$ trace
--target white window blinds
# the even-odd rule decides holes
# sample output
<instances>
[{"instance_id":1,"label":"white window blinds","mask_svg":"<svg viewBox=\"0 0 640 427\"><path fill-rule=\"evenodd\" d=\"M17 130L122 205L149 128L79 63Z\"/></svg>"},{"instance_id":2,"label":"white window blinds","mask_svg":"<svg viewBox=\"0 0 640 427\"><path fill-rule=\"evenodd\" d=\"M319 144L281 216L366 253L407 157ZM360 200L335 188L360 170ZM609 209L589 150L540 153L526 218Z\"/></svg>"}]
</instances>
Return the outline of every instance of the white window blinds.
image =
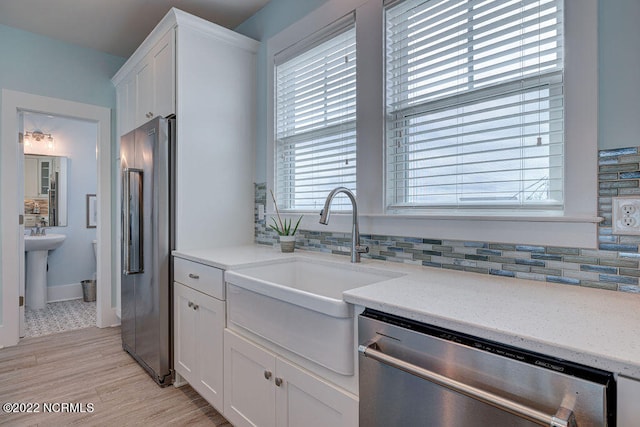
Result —
<instances>
[{"instance_id":1,"label":"white window blinds","mask_svg":"<svg viewBox=\"0 0 640 427\"><path fill-rule=\"evenodd\" d=\"M500 208L561 208L563 204L563 146L564 142L563 83L563 0L482 1L444 0L407 0L386 7L386 160L387 204L390 209L415 207Z\"/></svg>"},{"instance_id":2,"label":"white window blinds","mask_svg":"<svg viewBox=\"0 0 640 427\"><path fill-rule=\"evenodd\" d=\"M307 41L301 42L307 47L294 46L295 54L285 51L275 57L276 147L275 183L278 205L285 210L320 210L326 197L334 187L344 186L355 192L356 180L356 54L355 31L353 15L320 36L316 35L311 42ZM350 209L350 204L336 198L333 209Z\"/></svg>"}]
</instances>

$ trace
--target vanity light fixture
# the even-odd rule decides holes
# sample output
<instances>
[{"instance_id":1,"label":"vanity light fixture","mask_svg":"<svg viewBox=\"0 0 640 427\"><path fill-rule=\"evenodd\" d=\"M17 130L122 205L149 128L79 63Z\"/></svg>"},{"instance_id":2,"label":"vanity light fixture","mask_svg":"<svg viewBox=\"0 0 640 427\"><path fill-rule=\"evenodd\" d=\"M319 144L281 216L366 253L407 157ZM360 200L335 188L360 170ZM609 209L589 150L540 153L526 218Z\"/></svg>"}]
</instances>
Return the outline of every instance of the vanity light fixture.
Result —
<instances>
[{"instance_id":1,"label":"vanity light fixture","mask_svg":"<svg viewBox=\"0 0 640 427\"><path fill-rule=\"evenodd\" d=\"M41 147L46 145L49 150L53 150L54 146L54 140L51 134L46 134L40 131L35 131L31 132L26 130L24 137L25 136L24 142L25 146L34 147L35 143L40 144Z\"/></svg>"}]
</instances>

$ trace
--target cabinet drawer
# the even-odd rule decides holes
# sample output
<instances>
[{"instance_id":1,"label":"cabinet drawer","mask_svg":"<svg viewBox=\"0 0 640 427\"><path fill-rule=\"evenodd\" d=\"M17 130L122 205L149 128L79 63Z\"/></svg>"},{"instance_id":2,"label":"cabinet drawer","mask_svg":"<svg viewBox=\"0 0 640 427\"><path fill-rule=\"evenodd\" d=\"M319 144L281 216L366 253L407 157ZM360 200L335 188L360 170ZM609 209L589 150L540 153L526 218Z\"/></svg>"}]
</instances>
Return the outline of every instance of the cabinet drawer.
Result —
<instances>
[{"instance_id":1,"label":"cabinet drawer","mask_svg":"<svg viewBox=\"0 0 640 427\"><path fill-rule=\"evenodd\" d=\"M196 262L174 257L174 281L181 283L194 289L218 299L224 300L225 298L223 274L223 270Z\"/></svg>"}]
</instances>

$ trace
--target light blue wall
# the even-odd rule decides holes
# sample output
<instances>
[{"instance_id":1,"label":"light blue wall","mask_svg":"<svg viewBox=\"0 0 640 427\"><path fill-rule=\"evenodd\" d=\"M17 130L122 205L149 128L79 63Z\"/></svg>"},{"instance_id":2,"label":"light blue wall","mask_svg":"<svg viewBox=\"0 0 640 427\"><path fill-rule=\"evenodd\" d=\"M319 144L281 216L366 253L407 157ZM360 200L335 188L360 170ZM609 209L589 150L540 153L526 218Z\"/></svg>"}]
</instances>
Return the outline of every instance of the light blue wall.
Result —
<instances>
[{"instance_id":1,"label":"light blue wall","mask_svg":"<svg viewBox=\"0 0 640 427\"><path fill-rule=\"evenodd\" d=\"M235 31L262 42L257 57L258 66L257 85L257 103L258 109L257 114L256 171L256 182L266 182L267 130L267 121L266 112L267 108L266 51L266 40L278 33L326 2L326 0L271 0L265 7L235 29Z\"/></svg>"},{"instance_id":2,"label":"light blue wall","mask_svg":"<svg viewBox=\"0 0 640 427\"><path fill-rule=\"evenodd\" d=\"M127 59L51 39L47 37L6 26L0 24L0 88L96 105L114 109L116 104L115 89L110 80ZM115 135L115 115L112 117L112 135ZM112 302L115 302L115 286L112 290Z\"/></svg>"},{"instance_id":3,"label":"light blue wall","mask_svg":"<svg viewBox=\"0 0 640 427\"><path fill-rule=\"evenodd\" d=\"M68 161L67 197L67 227L50 227L47 232L63 234L67 236L62 246L49 253L47 279L47 286L79 285L82 280L92 279L96 270L96 265L92 242L96 237L96 228L86 228L86 194L96 194L97 182L97 166L96 153L97 127L95 123L61 117L50 117L39 114L25 114L24 125L25 130L37 130L54 135L56 144L53 151L46 150L41 153L67 157Z\"/></svg>"},{"instance_id":4,"label":"light blue wall","mask_svg":"<svg viewBox=\"0 0 640 427\"><path fill-rule=\"evenodd\" d=\"M605 149L633 146L637 145L640 135L640 85L638 81L640 70L640 12L640 0L599 0L598 36L599 44L599 148ZM271 0L268 5L235 29L237 31L262 42L258 60L258 110L257 114L258 136L256 143L256 182L266 182L266 125L267 121L266 112L267 93L266 78L266 40L329 0L307 0L302 2L294 0Z\"/></svg>"},{"instance_id":5,"label":"light blue wall","mask_svg":"<svg viewBox=\"0 0 640 427\"><path fill-rule=\"evenodd\" d=\"M0 88L13 90L107 107L115 108L115 89L109 80L126 60L123 58L65 43L32 33L6 26L0 24Z\"/></svg>"}]
</instances>

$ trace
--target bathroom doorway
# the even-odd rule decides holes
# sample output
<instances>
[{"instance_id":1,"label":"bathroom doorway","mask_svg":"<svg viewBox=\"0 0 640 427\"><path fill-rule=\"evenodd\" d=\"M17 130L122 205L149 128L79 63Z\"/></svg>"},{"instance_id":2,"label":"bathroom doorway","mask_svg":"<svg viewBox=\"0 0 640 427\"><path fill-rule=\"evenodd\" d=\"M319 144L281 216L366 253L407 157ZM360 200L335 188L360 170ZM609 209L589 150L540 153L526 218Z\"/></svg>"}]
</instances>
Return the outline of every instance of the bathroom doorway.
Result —
<instances>
[{"instance_id":1,"label":"bathroom doorway","mask_svg":"<svg viewBox=\"0 0 640 427\"><path fill-rule=\"evenodd\" d=\"M95 208L89 202L94 200L97 189L97 150L98 126L97 122L21 110L21 117L23 141L23 182L25 242L26 258L24 328L21 319L20 338L47 335L96 325L95 289L97 273ZM31 254L32 246L40 244L47 239L61 240L46 255L46 264L31 266L29 261L38 262L37 254Z\"/></svg>"},{"instance_id":2,"label":"bathroom doorway","mask_svg":"<svg viewBox=\"0 0 640 427\"><path fill-rule=\"evenodd\" d=\"M115 287L112 283L112 273L111 234L113 218L111 206L112 189L111 130L111 112L108 108L3 89L2 93L1 146L0 188L2 239L1 264L2 262L1 301L0 346L9 346L17 344L19 337L19 319L20 281L24 279L24 274L20 272L20 260L24 255L24 240L22 236L24 232L23 213L24 200L19 200L16 180L19 175L19 157L24 151L19 139L19 112L30 112L76 119L93 122L97 127L97 146L96 155L97 163L96 234L98 243L97 252L97 266L96 323L99 328L116 325L120 322L116 316L114 291Z\"/></svg>"}]
</instances>

